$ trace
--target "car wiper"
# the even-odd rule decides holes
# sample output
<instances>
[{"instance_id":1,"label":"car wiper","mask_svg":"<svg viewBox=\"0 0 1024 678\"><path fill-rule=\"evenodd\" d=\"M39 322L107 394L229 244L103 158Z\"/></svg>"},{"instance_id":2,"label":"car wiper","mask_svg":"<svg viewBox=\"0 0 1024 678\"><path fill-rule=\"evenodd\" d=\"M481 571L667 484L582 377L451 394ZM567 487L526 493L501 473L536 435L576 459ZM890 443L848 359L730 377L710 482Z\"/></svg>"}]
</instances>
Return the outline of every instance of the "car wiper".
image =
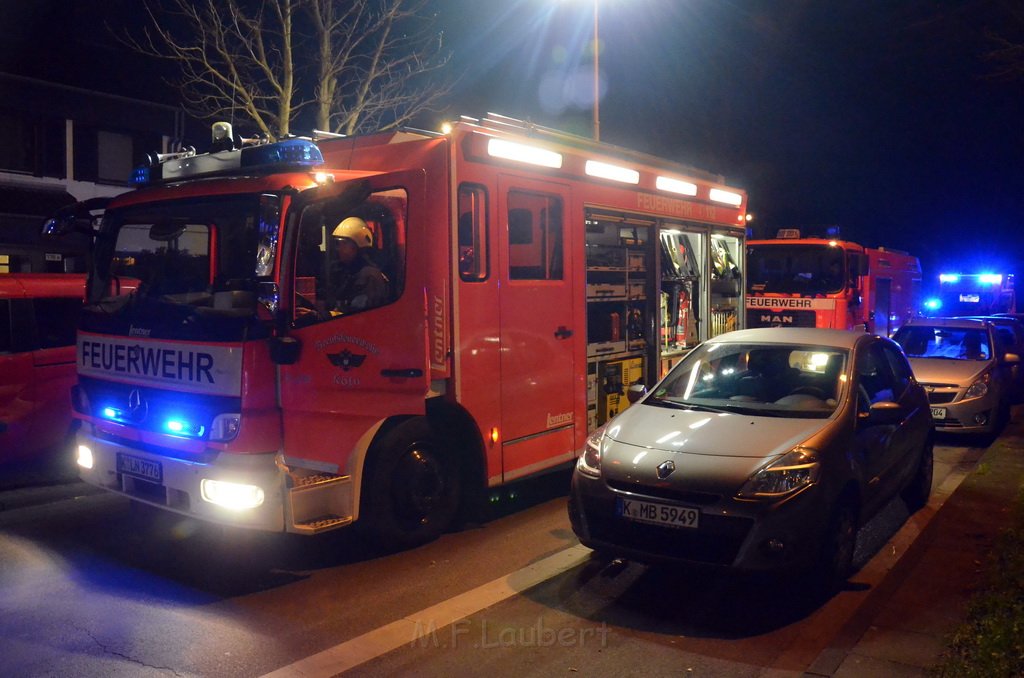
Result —
<instances>
[{"instance_id":1,"label":"car wiper","mask_svg":"<svg viewBox=\"0 0 1024 678\"><path fill-rule=\"evenodd\" d=\"M683 410L732 414L738 409L742 410L748 408L732 408L716 407L700 404L688 403L684 403L658 398L648 398L644 404Z\"/></svg>"}]
</instances>

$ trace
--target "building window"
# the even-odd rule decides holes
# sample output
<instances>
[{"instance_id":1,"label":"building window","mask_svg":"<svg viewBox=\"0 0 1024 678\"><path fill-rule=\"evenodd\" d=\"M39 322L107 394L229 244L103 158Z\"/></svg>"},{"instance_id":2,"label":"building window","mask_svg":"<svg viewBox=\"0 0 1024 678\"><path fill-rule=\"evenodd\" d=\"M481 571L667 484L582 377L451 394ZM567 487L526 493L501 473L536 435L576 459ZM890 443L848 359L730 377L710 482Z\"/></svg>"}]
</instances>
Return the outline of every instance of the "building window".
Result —
<instances>
[{"instance_id":1,"label":"building window","mask_svg":"<svg viewBox=\"0 0 1024 678\"><path fill-rule=\"evenodd\" d=\"M132 174L133 146L133 141L131 136L114 132L101 131L97 132L97 177L99 181L122 183L126 182Z\"/></svg>"}]
</instances>

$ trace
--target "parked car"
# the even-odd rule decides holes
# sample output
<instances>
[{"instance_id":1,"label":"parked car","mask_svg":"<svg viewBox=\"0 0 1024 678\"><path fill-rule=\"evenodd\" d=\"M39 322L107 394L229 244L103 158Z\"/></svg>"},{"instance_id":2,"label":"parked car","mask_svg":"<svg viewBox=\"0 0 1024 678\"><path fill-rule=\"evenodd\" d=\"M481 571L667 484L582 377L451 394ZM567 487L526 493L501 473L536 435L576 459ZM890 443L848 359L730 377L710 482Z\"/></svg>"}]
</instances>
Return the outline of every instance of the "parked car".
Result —
<instances>
[{"instance_id":1,"label":"parked car","mask_svg":"<svg viewBox=\"0 0 1024 678\"><path fill-rule=\"evenodd\" d=\"M84 296L85 275L65 274L1 274L0 279L0 464L26 459L57 446L68 438L72 421L70 391L76 379L75 344L77 322Z\"/></svg>"},{"instance_id":2,"label":"parked car","mask_svg":"<svg viewBox=\"0 0 1024 678\"><path fill-rule=\"evenodd\" d=\"M598 551L644 560L705 564L740 571L805 570L834 585L850 572L857 528L901 491L912 511L926 503L932 480L932 424L926 395L898 344L877 335L825 329L763 328L728 332L698 346L633 405L590 435L574 470L569 507L570 521L581 542Z\"/></svg>"},{"instance_id":3,"label":"parked car","mask_svg":"<svg viewBox=\"0 0 1024 678\"><path fill-rule=\"evenodd\" d=\"M944 432L994 435L1009 418L1012 391L1011 368L1019 363L1020 355L1001 352L994 324L985 320L958 318L915 318L901 328L892 338L902 347L909 359L915 374L927 391L936 429Z\"/></svg>"},{"instance_id":4,"label":"parked car","mask_svg":"<svg viewBox=\"0 0 1024 678\"><path fill-rule=\"evenodd\" d=\"M987 316L970 316L974 319L987 320L995 326L997 344L1002 353L1015 355L1019 357L1024 356L1024 322L1008 314ZM1024 367L1018 362L1009 365L1014 401L1019 402L1024 399Z\"/></svg>"}]
</instances>

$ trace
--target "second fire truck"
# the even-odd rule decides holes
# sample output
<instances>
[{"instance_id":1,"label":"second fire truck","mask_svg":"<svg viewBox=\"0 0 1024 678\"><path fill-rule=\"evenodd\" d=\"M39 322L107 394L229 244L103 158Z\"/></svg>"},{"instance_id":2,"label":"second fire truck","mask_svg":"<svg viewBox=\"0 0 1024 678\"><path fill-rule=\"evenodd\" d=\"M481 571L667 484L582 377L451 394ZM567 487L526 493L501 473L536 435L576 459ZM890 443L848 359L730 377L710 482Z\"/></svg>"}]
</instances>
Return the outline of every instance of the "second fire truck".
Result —
<instances>
[{"instance_id":1,"label":"second fire truck","mask_svg":"<svg viewBox=\"0 0 1024 678\"><path fill-rule=\"evenodd\" d=\"M78 336L78 384L72 400L81 426L77 442L81 478L92 484L177 514L238 526L311 535L357 523L388 546L410 546L434 538L464 509L504 483L572 463L588 432L623 408L629 383L654 380L695 343L742 324L742 272L746 195L716 174L499 116L462 120L445 134L410 130L347 138L299 139L238 147L221 129L221 151L160 157L138 173L139 189L110 201L98 225L88 295ZM49 225L52 233L87 227L93 204L69 210Z\"/></svg>"},{"instance_id":2,"label":"second fire truck","mask_svg":"<svg viewBox=\"0 0 1024 678\"><path fill-rule=\"evenodd\" d=\"M752 240L747 243L746 299L747 327L791 326L865 330L888 336L917 313L922 279L919 259L904 252L882 248L867 248L852 242L831 238L803 238L797 229L782 229L775 240Z\"/></svg>"}]
</instances>

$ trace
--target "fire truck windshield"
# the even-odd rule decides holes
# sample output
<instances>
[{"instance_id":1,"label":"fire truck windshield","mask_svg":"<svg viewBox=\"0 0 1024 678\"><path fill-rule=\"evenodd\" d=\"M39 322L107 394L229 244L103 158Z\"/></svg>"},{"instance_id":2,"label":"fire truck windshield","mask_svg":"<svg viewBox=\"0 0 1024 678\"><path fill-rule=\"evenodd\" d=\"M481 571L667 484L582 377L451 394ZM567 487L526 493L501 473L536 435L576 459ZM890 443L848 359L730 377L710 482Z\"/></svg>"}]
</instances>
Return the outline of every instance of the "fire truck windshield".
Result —
<instances>
[{"instance_id":1,"label":"fire truck windshield","mask_svg":"<svg viewBox=\"0 0 1024 678\"><path fill-rule=\"evenodd\" d=\"M768 245L747 245L747 294L770 293L796 293L806 295L816 295L842 292L845 286L846 267L843 249L827 245L805 245L772 244Z\"/></svg>"},{"instance_id":2,"label":"fire truck windshield","mask_svg":"<svg viewBox=\"0 0 1024 678\"><path fill-rule=\"evenodd\" d=\"M249 195L195 200L152 203L108 211L101 227L96 253L97 284L90 292L93 302L104 296L132 293L136 300L158 300L165 303L218 307L216 295L221 292L255 292L260 280L269 280L276 254L278 198L272 195Z\"/></svg>"}]
</instances>

